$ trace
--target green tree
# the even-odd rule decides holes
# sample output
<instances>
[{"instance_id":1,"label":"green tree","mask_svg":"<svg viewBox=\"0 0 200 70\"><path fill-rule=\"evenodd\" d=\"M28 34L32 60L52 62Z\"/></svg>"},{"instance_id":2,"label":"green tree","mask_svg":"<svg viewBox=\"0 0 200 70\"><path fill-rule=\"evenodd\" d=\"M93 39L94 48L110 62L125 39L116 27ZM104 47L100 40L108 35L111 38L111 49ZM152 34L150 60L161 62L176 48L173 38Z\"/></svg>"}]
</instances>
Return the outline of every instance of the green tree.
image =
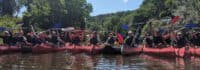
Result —
<instances>
[{"instance_id":1,"label":"green tree","mask_svg":"<svg viewBox=\"0 0 200 70\"><path fill-rule=\"evenodd\" d=\"M87 3L87 1L85 0L28 0L23 2L24 4L27 8L27 12L24 13L23 20L25 24L24 27L29 27L30 25L34 25L34 26L39 28L42 29L48 29L52 27L55 23L62 23L62 27L72 26L81 28L82 27L84 28L85 25L84 24L86 20L89 16L89 13L92 12L92 8L91 4Z\"/></svg>"},{"instance_id":2,"label":"green tree","mask_svg":"<svg viewBox=\"0 0 200 70\"><path fill-rule=\"evenodd\" d=\"M4 16L7 15L11 17L12 17L17 13L19 12L20 8L20 4L18 4L18 1L20 0L0 0L0 16Z\"/></svg>"}]
</instances>

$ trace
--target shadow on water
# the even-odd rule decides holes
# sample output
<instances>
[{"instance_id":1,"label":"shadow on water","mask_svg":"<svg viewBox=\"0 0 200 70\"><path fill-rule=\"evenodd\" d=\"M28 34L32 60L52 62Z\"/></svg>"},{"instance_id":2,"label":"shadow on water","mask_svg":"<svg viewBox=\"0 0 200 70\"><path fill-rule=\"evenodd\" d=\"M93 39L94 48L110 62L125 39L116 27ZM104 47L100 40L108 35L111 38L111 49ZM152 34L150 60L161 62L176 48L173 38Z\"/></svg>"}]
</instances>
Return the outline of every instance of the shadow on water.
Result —
<instances>
[{"instance_id":1,"label":"shadow on water","mask_svg":"<svg viewBox=\"0 0 200 70\"><path fill-rule=\"evenodd\" d=\"M97 55L91 56L84 54L80 54L60 53L55 53L53 54L43 54L39 55L27 54L19 54L1 55L0 58L0 70L70 70L96 70L112 70L110 69L119 70L198 70L200 67L200 58L198 57L189 57L185 59L181 58L170 58L158 57L154 57L146 55L125 56L117 55Z\"/></svg>"}]
</instances>

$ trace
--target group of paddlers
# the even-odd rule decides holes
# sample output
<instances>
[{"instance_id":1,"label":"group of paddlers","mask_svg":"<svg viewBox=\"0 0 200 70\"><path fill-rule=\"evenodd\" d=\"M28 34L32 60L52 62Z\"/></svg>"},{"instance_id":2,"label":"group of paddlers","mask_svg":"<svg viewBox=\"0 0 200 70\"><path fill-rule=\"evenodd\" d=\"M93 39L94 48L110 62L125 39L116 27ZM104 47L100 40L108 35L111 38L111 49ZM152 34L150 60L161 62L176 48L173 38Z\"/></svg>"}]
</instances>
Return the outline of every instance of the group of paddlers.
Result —
<instances>
[{"instance_id":1,"label":"group of paddlers","mask_svg":"<svg viewBox=\"0 0 200 70\"><path fill-rule=\"evenodd\" d=\"M47 32L38 32L40 33L30 32L25 34L22 31L18 33L13 33L9 31L4 31L2 35L0 35L0 39L1 37L3 40L3 44L7 46L18 46L22 47L27 46L36 47L42 44L51 45L49 46L58 47L64 46L67 42L68 44L80 46L81 45L94 45L94 46L103 44L109 46L115 46L119 47L123 46L128 47L136 47L141 44L145 44L149 47L156 48L160 48L167 47L171 45L175 47L180 48L187 46L193 46L195 47L200 46L200 33L196 32L188 32L168 33L162 34L157 31L153 32L150 36L150 34L146 34L142 36L135 34L131 31L128 31L126 35L128 36L124 36L118 33L112 32L108 33L108 35L103 36L103 35L96 31L93 32L89 34L85 34L84 31L80 32L81 31L75 32L77 31L62 32L54 30L51 30Z\"/></svg>"}]
</instances>

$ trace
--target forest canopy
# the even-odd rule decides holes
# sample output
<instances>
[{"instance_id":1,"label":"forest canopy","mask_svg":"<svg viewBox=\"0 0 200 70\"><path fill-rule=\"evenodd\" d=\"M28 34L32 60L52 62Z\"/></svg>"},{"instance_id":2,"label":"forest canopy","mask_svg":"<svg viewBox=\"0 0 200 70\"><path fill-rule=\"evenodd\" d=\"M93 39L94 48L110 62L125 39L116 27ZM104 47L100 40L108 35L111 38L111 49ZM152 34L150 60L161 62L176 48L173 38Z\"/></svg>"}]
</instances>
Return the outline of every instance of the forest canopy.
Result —
<instances>
[{"instance_id":1,"label":"forest canopy","mask_svg":"<svg viewBox=\"0 0 200 70\"><path fill-rule=\"evenodd\" d=\"M5 16L9 16L9 18L7 19L14 18L19 18L18 16L21 8L24 7L27 9L22 15L21 22L23 23L23 27L25 28L29 28L30 26L31 25L35 27L36 29L41 30L53 28L56 24L60 24L60 25L56 27L65 27L72 26L80 28L85 28L86 19L91 15L89 15L92 11L92 5L85 0L0 0L0 15L1 17ZM0 22L4 22L4 20L0 21Z\"/></svg>"}]
</instances>

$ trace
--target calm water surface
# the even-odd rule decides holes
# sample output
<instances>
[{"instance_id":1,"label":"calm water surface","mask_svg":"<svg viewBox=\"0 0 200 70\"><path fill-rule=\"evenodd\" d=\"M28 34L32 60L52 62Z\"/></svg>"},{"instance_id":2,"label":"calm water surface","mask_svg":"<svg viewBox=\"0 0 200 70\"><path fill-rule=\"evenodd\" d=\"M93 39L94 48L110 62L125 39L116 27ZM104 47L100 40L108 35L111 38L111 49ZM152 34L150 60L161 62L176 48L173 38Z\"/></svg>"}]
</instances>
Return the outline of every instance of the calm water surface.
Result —
<instances>
[{"instance_id":1,"label":"calm water surface","mask_svg":"<svg viewBox=\"0 0 200 70\"><path fill-rule=\"evenodd\" d=\"M200 58L194 57L184 59L180 58L160 58L144 55L131 56L111 55L92 55L80 54L60 53L53 53L51 54L42 54L38 55L30 54L16 54L4 55L0 55L0 70L199 70L200 68Z\"/></svg>"}]
</instances>

